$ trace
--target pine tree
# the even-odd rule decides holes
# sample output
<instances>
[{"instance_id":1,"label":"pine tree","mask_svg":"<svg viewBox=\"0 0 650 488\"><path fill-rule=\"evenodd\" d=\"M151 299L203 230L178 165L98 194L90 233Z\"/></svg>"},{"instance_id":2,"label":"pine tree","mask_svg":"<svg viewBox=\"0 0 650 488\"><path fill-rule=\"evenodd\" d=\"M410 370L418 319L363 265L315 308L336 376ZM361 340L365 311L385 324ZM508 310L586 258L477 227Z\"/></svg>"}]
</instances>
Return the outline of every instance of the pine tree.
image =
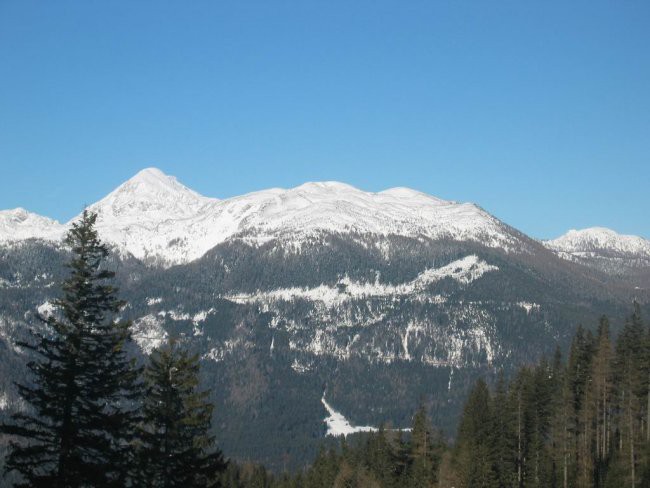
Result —
<instances>
[{"instance_id":1,"label":"pine tree","mask_svg":"<svg viewBox=\"0 0 650 488\"><path fill-rule=\"evenodd\" d=\"M499 486L504 487L513 487L517 485L516 472L516 466L515 417L507 396L507 387L503 372L500 372L497 383L494 398L494 410L492 430L492 449L494 457L494 467Z\"/></svg>"},{"instance_id":2,"label":"pine tree","mask_svg":"<svg viewBox=\"0 0 650 488\"><path fill-rule=\"evenodd\" d=\"M129 322L115 322L114 317L125 304L117 298L117 289L109 283L115 274L103 267L109 251L101 242L94 227L96 215L85 210L79 222L74 223L65 240L74 255L69 263L70 275L63 283L63 297L53 303L60 312L45 319L42 330L32 330L33 342L18 344L33 354L33 360L27 365L33 376L33 384L17 384L19 394L28 406L26 411L13 414L11 422L2 426L2 432L14 436L6 462L6 471L15 471L22 476L24 486L70 487L85 486L124 486L127 482L132 455L138 371L126 355L125 346L130 339Z\"/></svg>"},{"instance_id":3,"label":"pine tree","mask_svg":"<svg viewBox=\"0 0 650 488\"><path fill-rule=\"evenodd\" d=\"M568 488L569 482L570 447L571 441L570 426L571 394L565 365L563 364L561 352L558 346L555 353L553 365L554 392L551 401L553 408L553 416L551 420L551 426L550 445L552 464L551 486Z\"/></svg>"},{"instance_id":4,"label":"pine tree","mask_svg":"<svg viewBox=\"0 0 650 488\"><path fill-rule=\"evenodd\" d=\"M532 396L529 400L529 412L531 427L531 439L529 443L528 456L532 465L527 486L536 487L544 487L551 485L552 475L552 457L548 445L551 434L554 407L552 399L553 395L557 389L554 376L554 370L544 358L534 371L531 390Z\"/></svg>"},{"instance_id":5,"label":"pine tree","mask_svg":"<svg viewBox=\"0 0 650 488\"><path fill-rule=\"evenodd\" d=\"M628 319L617 341L616 356L614 365L617 390L618 425L619 431L618 460L625 465L626 478L625 485L633 488L638 485L639 477L637 473L639 449L640 442L643 438L643 428L641 419L643 414L647 395L644 386L646 380L644 366L644 346L646 334L640 315L638 304L635 304L635 312Z\"/></svg>"},{"instance_id":6,"label":"pine tree","mask_svg":"<svg viewBox=\"0 0 650 488\"><path fill-rule=\"evenodd\" d=\"M531 433L532 425L529 399L533 385L532 375L531 371L528 367L524 367L518 373L511 385L509 397L509 402L513 412L514 442L515 465L516 467L516 486L524 486L526 481L529 477L529 459L527 455L530 447Z\"/></svg>"},{"instance_id":7,"label":"pine tree","mask_svg":"<svg viewBox=\"0 0 650 488\"><path fill-rule=\"evenodd\" d=\"M490 394L486 383L482 379L477 381L467 400L460 422L455 456L457 469L462 482L461 486L468 488L478 486L489 488L499 486L494 469L495 464L494 453L492 449L493 421Z\"/></svg>"},{"instance_id":8,"label":"pine tree","mask_svg":"<svg viewBox=\"0 0 650 488\"><path fill-rule=\"evenodd\" d=\"M219 486L217 475L226 468L221 452L214 447L215 439L209 434L213 405L206 400L210 391L199 391L199 364L197 355L191 355L171 340L167 345L152 352L145 373L146 390L143 403L143 423L141 459L148 486L157 487L170 487Z\"/></svg>"},{"instance_id":9,"label":"pine tree","mask_svg":"<svg viewBox=\"0 0 650 488\"><path fill-rule=\"evenodd\" d=\"M417 487L426 487L433 486L436 480L436 475L440 459L440 442L433 436L424 405L421 404L413 418L410 443L409 468L409 478L410 486Z\"/></svg>"},{"instance_id":10,"label":"pine tree","mask_svg":"<svg viewBox=\"0 0 650 488\"><path fill-rule=\"evenodd\" d=\"M304 485L307 488L324 488L332 486L339 470L340 458L334 449L326 450L322 448L310 469L306 475Z\"/></svg>"},{"instance_id":11,"label":"pine tree","mask_svg":"<svg viewBox=\"0 0 650 488\"><path fill-rule=\"evenodd\" d=\"M382 424L376 433L368 436L365 452L365 463L375 475L380 482L382 486L387 487L392 486L395 476L395 456L392 450L384 425Z\"/></svg>"},{"instance_id":12,"label":"pine tree","mask_svg":"<svg viewBox=\"0 0 650 488\"><path fill-rule=\"evenodd\" d=\"M592 420L589 410L592 395L591 368L595 347L595 341L591 332L579 326L573 341L568 361L566 381L569 392L568 425L570 434L568 475L569 485L581 486L590 486L593 472L592 462L593 457L590 443Z\"/></svg>"},{"instance_id":13,"label":"pine tree","mask_svg":"<svg viewBox=\"0 0 650 488\"><path fill-rule=\"evenodd\" d=\"M605 478L605 473L610 456L612 432L611 422L612 414L612 375L611 371L612 351L609 335L609 321L604 315L600 320L598 331L597 347L592 366L592 373L594 393L591 397L594 403L592 408L595 413L595 458L594 462L595 468L596 484L601 485Z\"/></svg>"}]
</instances>

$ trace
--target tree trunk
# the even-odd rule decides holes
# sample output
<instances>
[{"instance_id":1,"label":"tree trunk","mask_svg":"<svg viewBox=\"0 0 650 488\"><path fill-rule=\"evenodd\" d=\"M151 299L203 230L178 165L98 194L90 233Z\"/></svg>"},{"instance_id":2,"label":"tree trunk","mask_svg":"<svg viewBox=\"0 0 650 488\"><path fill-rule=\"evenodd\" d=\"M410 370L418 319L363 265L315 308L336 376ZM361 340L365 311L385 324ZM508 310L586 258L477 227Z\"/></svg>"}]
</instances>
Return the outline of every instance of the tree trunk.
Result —
<instances>
[{"instance_id":1,"label":"tree trunk","mask_svg":"<svg viewBox=\"0 0 650 488\"><path fill-rule=\"evenodd\" d=\"M522 448L521 443L522 445L521 432L521 392L519 392L518 398L518 402L517 419L518 425L517 429L518 441L517 455L518 463L518 486L522 486Z\"/></svg>"},{"instance_id":2,"label":"tree trunk","mask_svg":"<svg viewBox=\"0 0 650 488\"><path fill-rule=\"evenodd\" d=\"M629 429L630 451L630 463L631 483L631 487L635 488L636 484L635 479L635 462L634 439L634 431L632 410L631 393L628 397L628 411Z\"/></svg>"},{"instance_id":3,"label":"tree trunk","mask_svg":"<svg viewBox=\"0 0 650 488\"><path fill-rule=\"evenodd\" d=\"M650 376L649 378L648 387L647 400L646 421L646 442L650 441Z\"/></svg>"}]
</instances>

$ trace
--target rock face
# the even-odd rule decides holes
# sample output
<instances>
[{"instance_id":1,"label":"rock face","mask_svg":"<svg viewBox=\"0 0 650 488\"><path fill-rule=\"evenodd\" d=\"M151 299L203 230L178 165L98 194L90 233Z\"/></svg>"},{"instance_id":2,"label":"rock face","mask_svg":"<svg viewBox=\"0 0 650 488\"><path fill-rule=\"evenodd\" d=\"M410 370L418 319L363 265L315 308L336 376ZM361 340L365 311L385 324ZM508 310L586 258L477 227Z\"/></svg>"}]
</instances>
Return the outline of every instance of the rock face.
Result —
<instances>
[{"instance_id":1,"label":"rock face","mask_svg":"<svg viewBox=\"0 0 650 488\"><path fill-rule=\"evenodd\" d=\"M309 183L290 190L273 189L224 200L203 197L155 169L146 169L89 208L97 212L100 236L117 250L110 264L117 272L122 297L130 303L122 315L132 320L137 353L144 355L173 335L201 356L204 381L214 391L216 432L227 454L276 465L298 465L311 458L318 441L326 436L334 412L349 424L369 428L385 421L396 427L407 427L421 397L425 399L436 424L452 434L464 395L478 375L492 377L500 368L510 369L554 351L557 345L566 348L577 324L593 325L601 313L609 314L615 327L630 310L633 298L649 304L648 241L602 230L574 232L542 244L515 230L473 204L449 202L404 188L368 193L341 183ZM0 214L0 410L18 407L12 381L23 378L25 355L15 344L30 326L37 327L36 313L56 313L50 305L65 274L66 250L60 241L68 226L18 209Z\"/></svg>"}]
</instances>

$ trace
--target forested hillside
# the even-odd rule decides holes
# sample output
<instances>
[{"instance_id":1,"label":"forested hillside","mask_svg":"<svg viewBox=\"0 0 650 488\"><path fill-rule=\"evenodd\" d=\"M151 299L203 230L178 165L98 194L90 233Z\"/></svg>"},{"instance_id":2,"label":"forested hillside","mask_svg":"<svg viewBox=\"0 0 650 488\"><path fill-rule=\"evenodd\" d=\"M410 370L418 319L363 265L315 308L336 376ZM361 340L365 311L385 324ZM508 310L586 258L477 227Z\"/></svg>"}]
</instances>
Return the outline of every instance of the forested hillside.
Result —
<instances>
[{"instance_id":1,"label":"forested hillside","mask_svg":"<svg viewBox=\"0 0 650 488\"><path fill-rule=\"evenodd\" d=\"M493 488L506 487L609 488L650 486L650 330L645 324L636 303L634 309L617 339L611 338L608 318L602 317L595 333L581 327L574 337L568 357L563 359L559 350L553 357L522 368L508 381L501 375L495 384L489 385L482 379L477 382L466 401L455 441L448 444L441 433L433 430L424 405L413 415L411 432L397 432L383 427L375 433L357 435L321 452L310 467L298 475L272 476L261 467L231 465L226 472L225 486L236 487L250 486L323 488L334 486L382 487Z\"/></svg>"},{"instance_id":2,"label":"forested hillside","mask_svg":"<svg viewBox=\"0 0 650 488\"><path fill-rule=\"evenodd\" d=\"M203 197L156 169L142 171L95 204L97 233L110 251L105 261L126 304L119 312L120 320L132 321L130 353L144 365L152 352L172 339L199 359L201 387L212 392L209 400L217 405L212 420L221 447L233 458L264 465L275 472L299 470L312 461L330 431L325 421L331 407L353 426L407 428L420 404L425 405L431 424L454 439L464 401L478 377L494 385L501 371L508 379L521 366L552 355L557 346L566 354L578 324L596 324L601 315L610 317L612 335L618 335L634 298L645 314L650 312L647 240L606 232L588 233L552 245L531 238L474 205L442 200L403 188L371 193L333 182L305 184L290 190L274 189L221 201ZM60 237L69 227L23 211L0 211L0 384L0 419L24 407L14 383L29 383L29 354L18 346L62 298L61 282L66 278L72 251Z\"/></svg>"}]
</instances>

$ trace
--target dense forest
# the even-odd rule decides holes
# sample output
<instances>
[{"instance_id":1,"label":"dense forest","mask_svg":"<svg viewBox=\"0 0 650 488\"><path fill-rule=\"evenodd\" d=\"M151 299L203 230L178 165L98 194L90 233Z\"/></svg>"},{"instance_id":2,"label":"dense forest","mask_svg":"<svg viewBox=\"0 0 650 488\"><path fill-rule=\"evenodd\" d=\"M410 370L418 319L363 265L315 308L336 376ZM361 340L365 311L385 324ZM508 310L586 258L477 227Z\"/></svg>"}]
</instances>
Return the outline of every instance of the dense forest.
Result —
<instances>
[{"instance_id":1,"label":"dense forest","mask_svg":"<svg viewBox=\"0 0 650 488\"><path fill-rule=\"evenodd\" d=\"M586 487L650 487L650 332L643 322L639 307L636 303L633 311L616 341L610 337L608 320L603 316L595 334L583 327L578 328L566 362L558 351L551 360L542 359L537 365L523 367L508 383L503 377L491 388L482 380L478 381L467 399L454 445L446 445L441 435L432 429L423 407L414 414L411 433L394 432L383 428L375 433L357 435L355 439L343 440L338 449L323 450L315 461L306 471L295 476L273 477L259 467L230 465L223 483L231 487L403 487Z\"/></svg>"},{"instance_id":2,"label":"dense forest","mask_svg":"<svg viewBox=\"0 0 650 488\"><path fill-rule=\"evenodd\" d=\"M522 368L509 379L501 375L497 382L478 381L467 398L454 443L434 428L425 402L414 412L409 430L400 431L384 425L377 431L338 439L324 438L321 451L311 465L297 473L274 473L259 465L226 461L218 447L211 424L214 410L207 391L200 389L199 359L173 340L154 350L143 365L130 356L130 322L118 320L124 305L111 282L115 274L104 267L108 252L94 231L95 214L86 213L70 232L67 241L72 251L68 278L62 283L63 297L55 303L56 312L44 317L42 327L32 331L31 339L17 345L32 354L31 381L16 384L25 406L0 425L3 445L7 445L4 484L19 486L75 487L87 486L236 487L573 487L650 487L650 334L637 303L616 340L610 336L608 318L602 317L596 329L578 327L566 360L558 350L553 357Z\"/></svg>"}]
</instances>

